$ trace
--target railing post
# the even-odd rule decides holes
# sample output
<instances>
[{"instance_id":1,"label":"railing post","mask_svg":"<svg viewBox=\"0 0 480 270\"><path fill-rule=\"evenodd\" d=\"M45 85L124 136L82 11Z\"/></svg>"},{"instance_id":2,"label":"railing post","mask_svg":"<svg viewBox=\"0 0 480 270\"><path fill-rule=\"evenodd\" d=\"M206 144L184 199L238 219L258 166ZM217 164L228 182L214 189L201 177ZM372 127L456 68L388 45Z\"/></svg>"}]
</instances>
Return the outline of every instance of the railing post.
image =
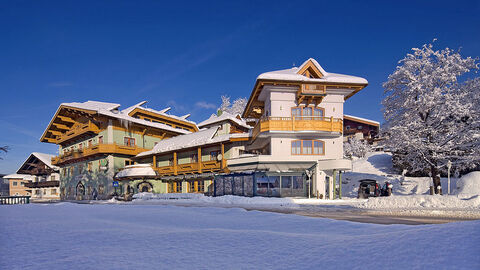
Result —
<instances>
[{"instance_id":1,"label":"railing post","mask_svg":"<svg viewBox=\"0 0 480 270\"><path fill-rule=\"evenodd\" d=\"M174 171L174 175L177 175L177 152L174 152L173 155L173 161Z\"/></svg>"},{"instance_id":2,"label":"railing post","mask_svg":"<svg viewBox=\"0 0 480 270\"><path fill-rule=\"evenodd\" d=\"M153 155L153 168L156 169L157 168L156 155Z\"/></svg>"},{"instance_id":3,"label":"railing post","mask_svg":"<svg viewBox=\"0 0 480 270\"><path fill-rule=\"evenodd\" d=\"M221 163L221 169L224 169L225 167L225 158L224 145L225 144L221 143L221 154L222 158Z\"/></svg>"},{"instance_id":4,"label":"railing post","mask_svg":"<svg viewBox=\"0 0 480 270\"><path fill-rule=\"evenodd\" d=\"M333 116L330 117L331 127L331 131L335 130L333 128Z\"/></svg>"},{"instance_id":5,"label":"railing post","mask_svg":"<svg viewBox=\"0 0 480 270\"><path fill-rule=\"evenodd\" d=\"M197 155L198 169L198 173L202 173L202 156L201 147L198 147L197 150Z\"/></svg>"}]
</instances>

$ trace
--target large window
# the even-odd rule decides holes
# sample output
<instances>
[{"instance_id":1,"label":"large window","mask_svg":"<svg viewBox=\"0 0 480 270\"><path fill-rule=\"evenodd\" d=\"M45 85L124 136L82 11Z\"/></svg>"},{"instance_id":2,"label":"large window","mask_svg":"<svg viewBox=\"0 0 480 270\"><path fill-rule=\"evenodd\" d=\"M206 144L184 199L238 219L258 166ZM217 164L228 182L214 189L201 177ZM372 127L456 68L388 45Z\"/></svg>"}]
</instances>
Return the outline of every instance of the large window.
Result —
<instances>
[{"instance_id":1,"label":"large window","mask_svg":"<svg viewBox=\"0 0 480 270\"><path fill-rule=\"evenodd\" d=\"M324 155L324 142L319 140L294 140L296 141L292 141L291 145L292 149L291 151L292 155Z\"/></svg>"},{"instance_id":2,"label":"large window","mask_svg":"<svg viewBox=\"0 0 480 270\"><path fill-rule=\"evenodd\" d=\"M292 117L305 119L309 120L314 119L324 118L324 108L308 107L302 106L300 107L294 107L291 109Z\"/></svg>"},{"instance_id":3,"label":"large window","mask_svg":"<svg viewBox=\"0 0 480 270\"><path fill-rule=\"evenodd\" d=\"M215 161L217 161L218 158L217 158L220 153L219 151L211 151L210 154L210 160Z\"/></svg>"},{"instance_id":4,"label":"large window","mask_svg":"<svg viewBox=\"0 0 480 270\"><path fill-rule=\"evenodd\" d=\"M127 146L131 146L131 147L135 146L135 138L128 137L124 137L124 145Z\"/></svg>"}]
</instances>

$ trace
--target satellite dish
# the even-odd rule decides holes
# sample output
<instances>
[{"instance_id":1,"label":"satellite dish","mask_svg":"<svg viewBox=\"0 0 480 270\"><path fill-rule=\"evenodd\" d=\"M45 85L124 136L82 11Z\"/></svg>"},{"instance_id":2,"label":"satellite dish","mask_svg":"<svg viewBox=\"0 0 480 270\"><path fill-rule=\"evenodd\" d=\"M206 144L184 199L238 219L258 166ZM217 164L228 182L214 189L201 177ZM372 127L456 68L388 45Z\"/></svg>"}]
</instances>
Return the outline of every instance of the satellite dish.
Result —
<instances>
[{"instance_id":1,"label":"satellite dish","mask_svg":"<svg viewBox=\"0 0 480 270\"><path fill-rule=\"evenodd\" d=\"M218 154L217 156L217 160L222 160L223 156L222 158L222 154Z\"/></svg>"}]
</instances>

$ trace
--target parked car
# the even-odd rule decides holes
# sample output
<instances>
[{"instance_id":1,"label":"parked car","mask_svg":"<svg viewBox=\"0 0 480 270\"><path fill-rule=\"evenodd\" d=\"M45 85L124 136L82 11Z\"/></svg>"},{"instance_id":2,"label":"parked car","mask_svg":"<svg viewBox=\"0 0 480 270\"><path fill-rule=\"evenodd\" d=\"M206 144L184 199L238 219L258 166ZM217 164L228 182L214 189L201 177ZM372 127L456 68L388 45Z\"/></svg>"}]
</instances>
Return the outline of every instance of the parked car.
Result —
<instances>
[{"instance_id":1,"label":"parked car","mask_svg":"<svg viewBox=\"0 0 480 270\"><path fill-rule=\"evenodd\" d=\"M362 199L370 197L386 196L390 196L392 193L393 185L387 181L381 189L380 187L376 180L369 179L359 180L358 196L356 197Z\"/></svg>"}]
</instances>

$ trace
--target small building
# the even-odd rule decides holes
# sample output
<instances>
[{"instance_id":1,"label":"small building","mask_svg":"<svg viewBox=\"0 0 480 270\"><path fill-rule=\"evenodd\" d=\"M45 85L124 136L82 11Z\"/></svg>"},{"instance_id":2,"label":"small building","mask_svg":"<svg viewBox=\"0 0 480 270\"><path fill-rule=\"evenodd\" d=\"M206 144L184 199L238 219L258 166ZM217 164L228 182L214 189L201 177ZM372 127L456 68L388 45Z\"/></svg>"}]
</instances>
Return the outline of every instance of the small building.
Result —
<instances>
[{"instance_id":1,"label":"small building","mask_svg":"<svg viewBox=\"0 0 480 270\"><path fill-rule=\"evenodd\" d=\"M343 121L344 129L343 133L344 137L344 141L346 141L350 138L354 137L360 140L367 140L371 144L373 144L375 140L379 135L380 123L376 121L349 115L344 115L344 123Z\"/></svg>"},{"instance_id":2,"label":"small building","mask_svg":"<svg viewBox=\"0 0 480 270\"><path fill-rule=\"evenodd\" d=\"M25 185L33 180L33 178L31 175L23 174L11 174L4 176L3 179L7 179L9 182L9 196L31 196L31 190L25 186Z\"/></svg>"},{"instance_id":3,"label":"small building","mask_svg":"<svg viewBox=\"0 0 480 270\"><path fill-rule=\"evenodd\" d=\"M30 194L32 200L40 201L43 200L56 200L60 199L59 186L59 167L52 165L51 161L54 156L49 154L34 152L24 162L17 171L18 174L23 174L30 175L32 180L32 181L24 184Z\"/></svg>"}]
</instances>

